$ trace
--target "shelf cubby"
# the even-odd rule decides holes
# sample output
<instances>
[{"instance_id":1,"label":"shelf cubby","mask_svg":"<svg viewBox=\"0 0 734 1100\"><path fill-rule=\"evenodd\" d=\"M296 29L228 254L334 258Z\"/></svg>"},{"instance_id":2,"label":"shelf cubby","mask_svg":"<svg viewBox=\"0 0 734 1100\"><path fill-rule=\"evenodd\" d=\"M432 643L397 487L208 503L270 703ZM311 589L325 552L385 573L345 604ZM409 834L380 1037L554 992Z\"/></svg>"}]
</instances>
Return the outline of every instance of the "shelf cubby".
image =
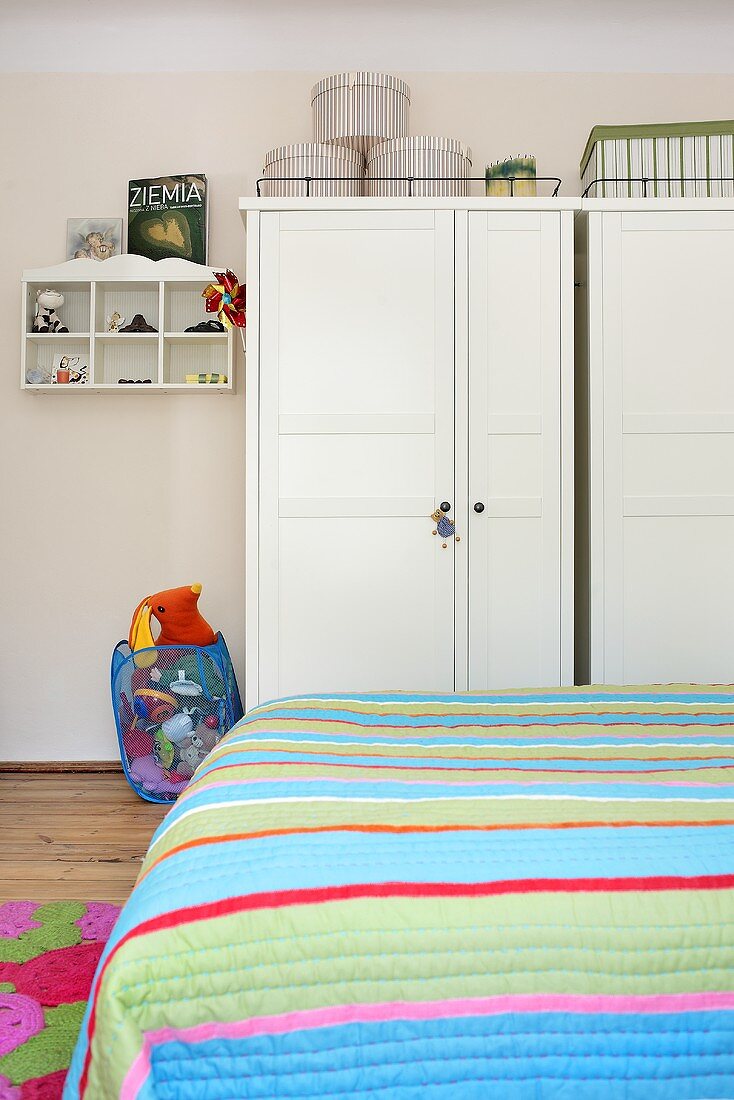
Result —
<instances>
[{"instance_id":1,"label":"shelf cubby","mask_svg":"<svg viewBox=\"0 0 734 1100\"><path fill-rule=\"evenodd\" d=\"M94 373L94 383L101 385L117 385L121 379L129 379L133 381L149 379L151 385L159 383L159 341L157 335L150 338L135 336L116 335L109 338L96 339L95 344Z\"/></svg>"},{"instance_id":2,"label":"shelf cubby","mask_svg":"<svg viewBox=\"0 0 734 1100\"><path fill-rule=\"evenodd\" d=\"M231 337L226 333L220 334L165 334L163 349L163 384L187 384L187 375L199 374L203 375L216 374L227 377L229 383L229 365L232 357L231 348ZM192 389L209 383L190 383Z\"/></svg>"},{"instance_id":3,"label":"shelf cubby","mask_svg":"<svg viewBox=\"0 0 734 1100\"><path fill-rule=\"evenodd\" d=\"M24 331L31 334L36 311L36 291L52 288L62 293L64 297L64 303L58 311L59 318L72 334L83 334L88 336L90 331L92 287L90 282L37 280L24 282Z\"/></svg>"},{"instance_id":4,"label":"shelf cubby","mask_svg":"<svg viewBox=\"0 0 734 1100\"><path fill-rule=\"evenodd\" d=\"M189 282L181 281L174 283L167 283L164 290L163 313L163 325L164 331L174 333L183 333L186 328L211 319L214 315L205 313L205 300L202 294L204 288L201 282Z\"/></svg>"},{"instance_id":5,"label":"shelf cubby","mask_svg":"<svg viewBox=\"0 0 734 1100\"><path fill-rule=\"evenodd\" d=\"M100 281L95 283L95 334L104 334L107 330L107 319L116 311L124 318L124 324L129 324L137 314L142 315L147 323L158 331L161 327L160 320L160 284L156 282L114 282Z\"/></svg>"},{"instance_id":6,"label":"shelf cubby","mask_svg":"<svg viewBox=\"0 0 734 1100\"><path fill-rule=\"evenodd\" d=\"M26 339L24 381L25 385L33 386L42 385L52 388L70 388L63 386L52 386L51 379L55 356L68 356L72 362L68 364L76 369L83 363L87 364L89 384L92 370L89 335L70 334L47 336L38 334L28 335ZM75 385L75 389L86 388ZM36 372L41 372L40 379Z\"/></svg>"}]
</instances>

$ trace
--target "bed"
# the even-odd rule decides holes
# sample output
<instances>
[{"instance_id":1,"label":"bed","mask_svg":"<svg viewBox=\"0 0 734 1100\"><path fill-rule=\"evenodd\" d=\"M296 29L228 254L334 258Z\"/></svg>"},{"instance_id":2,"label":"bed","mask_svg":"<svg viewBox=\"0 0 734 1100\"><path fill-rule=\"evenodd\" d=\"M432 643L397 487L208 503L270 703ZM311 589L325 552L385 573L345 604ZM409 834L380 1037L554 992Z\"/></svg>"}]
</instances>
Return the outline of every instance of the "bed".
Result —
<instances>
[{"instance_id":1,"label":"bed","mask_svg":"<svg viewBox=\"0 0 734 1100\"><path fill-rule=\"evenodd\" d=\"M440 696L417 694L306 696L274 702L252 711L213 751L154 835L134 891L100 962L64 1096L97 1100L201 1100L297 1098L571 1100L688 1100L734 1096L734 689L677 686Z\"/></svg>"}]
</instances>

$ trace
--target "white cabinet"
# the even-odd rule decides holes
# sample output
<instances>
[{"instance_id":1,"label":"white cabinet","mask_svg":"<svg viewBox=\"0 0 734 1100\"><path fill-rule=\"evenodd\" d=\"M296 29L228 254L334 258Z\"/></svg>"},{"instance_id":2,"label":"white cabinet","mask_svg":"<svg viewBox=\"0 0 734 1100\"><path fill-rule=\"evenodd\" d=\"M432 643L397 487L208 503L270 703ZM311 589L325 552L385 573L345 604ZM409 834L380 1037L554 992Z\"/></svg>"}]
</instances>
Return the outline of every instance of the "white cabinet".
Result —
<instances>
[{"instance_id":1,"label":"white cabinet","mask_svg":"<svg viewBox=\"0 0 734 1100\"><path fill-rule=\"evenodd\" d=\"M571 683L571 446L561 444L570 436L569 306L572 277L571 211L551 206L508 210L502 203L443 207L420 201L244 201L248 237L247 490L247 704L299 692L397 689L442 691ZM445 501L458 538L436 534L431 514Z\"/></svg>"},{"instance_id":2,"label":"white cabinet","mask_svg":"<svg viewBox=\"0 0 734 1100\"><path fill-rule=\"evenodd\" d=\"M590 624L588 651L579 669L582 678L605 683L730 682L734 650L734 376L731 346L732 288L734 284L734 205L728 202L703 203L663 201L653 204L590 201L578 227L589 300L589 473L590 518L588 572L579 594L588 597Z\"/></svg>"}]
</instances>

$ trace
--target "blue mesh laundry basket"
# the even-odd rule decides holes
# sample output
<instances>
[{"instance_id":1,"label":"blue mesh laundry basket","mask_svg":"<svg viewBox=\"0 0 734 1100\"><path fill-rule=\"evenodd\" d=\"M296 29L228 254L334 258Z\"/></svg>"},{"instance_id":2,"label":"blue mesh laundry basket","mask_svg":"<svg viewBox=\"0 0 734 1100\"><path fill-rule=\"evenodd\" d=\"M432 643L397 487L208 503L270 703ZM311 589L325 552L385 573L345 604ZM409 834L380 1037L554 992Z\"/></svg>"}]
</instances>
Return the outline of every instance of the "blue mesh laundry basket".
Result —
<instances>
[{"instance_id":1,"label":"blue mesh laundry basket","mask_svg":"<svg viewBox=\"0 0 734 1100\"><path fill-rule=\"evenodd\" d=\"M122 764L129 783L139 796L151 802L166 803L174 801L187 785L194 770L223 736L244 714L231 659L224 638L220 633L212 646L158 646L132 652L126 640L119 642L113 653L111 667L111 691Z\"/></svg>"}]
</instances>

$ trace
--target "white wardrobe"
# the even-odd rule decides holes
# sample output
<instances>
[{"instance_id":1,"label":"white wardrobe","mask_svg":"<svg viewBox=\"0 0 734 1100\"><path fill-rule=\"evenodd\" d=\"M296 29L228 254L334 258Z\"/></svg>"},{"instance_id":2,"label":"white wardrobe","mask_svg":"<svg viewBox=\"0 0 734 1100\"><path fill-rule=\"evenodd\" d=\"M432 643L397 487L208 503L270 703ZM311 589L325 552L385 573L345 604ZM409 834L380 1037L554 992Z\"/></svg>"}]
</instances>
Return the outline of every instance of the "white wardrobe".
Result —
<instances>
[{"instance_id":1,"label":"white wardrobe","mask_svg":"<svg viewBox=\"0 0 734 1100\"><path fill-rule=\"evenodd\" d=\"M599 683L731 682L734 663L734 352L731 345L734 310L734 202L730 200L586 201L578 222L579 277L588 300L588 333L581 333L577 351L579 492L578 534L579 598L577 677Z\"/></svg>"},{"instance_id":2,"label":"white wardrobe","mask_svg":"<svg viewBox=\"0 0 734 1100\"><path fill-rule=\"evenodd\" d=\"M558 200L397 200L241 200L247 235L247 525L246 706L292 693L394 689L440 691L567 684L573 682L573 516L572 387L573 207ZM438 534L434 511L455 523L451 534Z\"/></svg>"}]
</instances>

